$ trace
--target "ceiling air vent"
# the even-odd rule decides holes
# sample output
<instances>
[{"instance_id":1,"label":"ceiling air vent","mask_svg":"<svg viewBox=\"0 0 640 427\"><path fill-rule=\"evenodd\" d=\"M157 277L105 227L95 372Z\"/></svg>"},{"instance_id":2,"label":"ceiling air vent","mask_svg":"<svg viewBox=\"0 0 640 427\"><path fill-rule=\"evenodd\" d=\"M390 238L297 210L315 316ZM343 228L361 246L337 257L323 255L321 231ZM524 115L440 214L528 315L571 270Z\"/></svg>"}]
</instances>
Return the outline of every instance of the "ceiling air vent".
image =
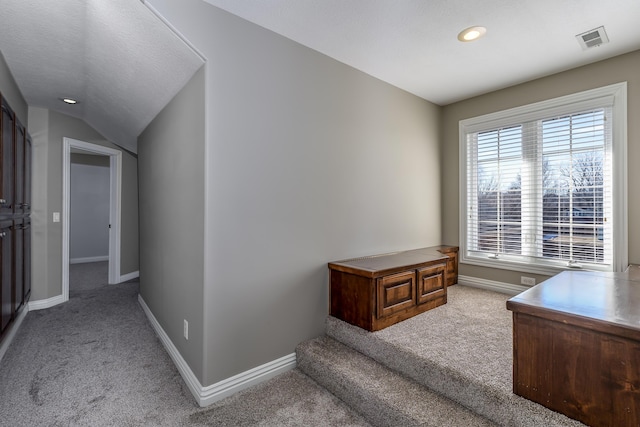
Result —
<instances>
[{"instance_id":1,"label":"ceiling air vent","mask_svg":"<svg viewBox=\"0 0 640 427\"><path fill-rule=\"evenodd\" d=\"M607 35L603 26L602 26L586 32L575 36L584 51L585 50L610 42Z\"/></svg>"}]
</instances>

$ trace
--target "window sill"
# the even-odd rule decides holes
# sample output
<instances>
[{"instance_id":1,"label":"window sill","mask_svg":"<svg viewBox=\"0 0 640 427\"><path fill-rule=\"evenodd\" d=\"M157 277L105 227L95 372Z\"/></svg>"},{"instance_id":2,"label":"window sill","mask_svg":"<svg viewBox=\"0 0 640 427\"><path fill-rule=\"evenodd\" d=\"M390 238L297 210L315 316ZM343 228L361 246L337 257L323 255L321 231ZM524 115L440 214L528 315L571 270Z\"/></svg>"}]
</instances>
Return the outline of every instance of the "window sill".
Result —
<instances>
[{"instance_id":1,"label":"window sill","mask_svg":"<svg viewBox=\"0 0 640 427\"><path fill-rule=\"evenodd\" d=\"M473 265L482 267L506 270L550 276L553 276L563 271L571 270L572 271L612 271L611 266L607 266L597 267L592 265L584 266L579 268L564 266L556 264L541 264L543 263L534 264L526 262L504 259L491 259L482 257L466 256L463 254L460 258L460 264Z\"/></svg>"}]
</instances>

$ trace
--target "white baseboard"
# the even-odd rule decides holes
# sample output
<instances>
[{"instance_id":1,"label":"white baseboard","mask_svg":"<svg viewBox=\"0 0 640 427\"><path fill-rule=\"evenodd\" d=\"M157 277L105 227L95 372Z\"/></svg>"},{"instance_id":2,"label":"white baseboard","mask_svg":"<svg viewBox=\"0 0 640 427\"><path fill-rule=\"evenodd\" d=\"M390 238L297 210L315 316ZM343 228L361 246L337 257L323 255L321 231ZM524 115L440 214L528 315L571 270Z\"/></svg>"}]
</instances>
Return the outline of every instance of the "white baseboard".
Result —
<instances>
[{"instance_id":1,"label":"white baseboard","mask_svg":"<svg viewBox=\"0 0 640 427\"><path fill-rule=\"evenodd\" d=\"M133 271L135 272L128 273L120 276L119 281L119 283L125 282L139 277L139 271Z\"/></svg>"},{"instance_id":2,"label":"white baseboard","mask_svg":"<svg viewBox=\"0 0 640 427\"><path fill-rule=\"evenodd\" d=\"M108 255L105 256L88 257L78 258L71 258L69 261L70 264L77 264L84 263L99 262L106 261L110 260Z\"/></svg>"},{"instance_id":3,"label":"white baseboard","mask_svg":"<svg viewBox=\"0 0 640 427\"><path fill-rule=\"evenodd\" d=\"M9 330L5 337L0 345L0 362L1 362L7 350L15 337L15 336L21 325L21 324L29 310L29 305L27 304L22 310L11 326L9 326Z\"/></svg>"},{"instance_id":4,"label":"white baseboard","mask_svg":"<svg viewBox=\"0 0 640 427\"><path fill-rule=\"evenodd\" d=\"M31 301L27 304L30 311L50 308L56 305L63 303L67 301L61 294L57 296L42 300Z\"/></svg>"},{"instance_id":5,"label":"white baseboard","mask_svg":"<svg viewBox=\"0 0 640 427\"><path fill-rule=\"evenodd\" d=\"M512 295L516 295L529 289L529 287L525 286L502 282L495 281L473 277L467 276L459 275L458 279L458 283L462 285L479 288Z\"/></svg>"},{"instance_id":6,"label":"white baseboard","mask_svg":"<svg viewBox=\"0 0 640 427\"><path fill-rule=\"evenodd\" d=\"M195 375L145 303L141 295L137 297L140 304L157 334L197 402L202 408L249 387L267 380L296 367L296 357L295 353L290 354L239 374L211 385L203 387Z\"/></svg>"}]
</instances>

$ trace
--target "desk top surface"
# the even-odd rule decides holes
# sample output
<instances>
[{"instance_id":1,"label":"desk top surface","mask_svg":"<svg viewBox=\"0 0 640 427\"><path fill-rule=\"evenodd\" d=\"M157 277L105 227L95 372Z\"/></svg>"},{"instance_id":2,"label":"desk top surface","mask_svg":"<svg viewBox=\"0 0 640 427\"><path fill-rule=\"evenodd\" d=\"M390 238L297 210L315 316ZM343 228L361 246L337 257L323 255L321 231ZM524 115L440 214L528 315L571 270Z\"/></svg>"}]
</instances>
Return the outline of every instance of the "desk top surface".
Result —
<instances>
[{"instance_id":1,"label":"desk top surface","mask_svg":"<svg viewBox=\"0 0 640 427\"><path fill-rule=\"evenodd\" d=\"M507 308L515 312L540 312L561 313L567 315L575 316L593 321L640 331L640 272L637 269L623 273L601 273L581 271L565 271L508 300Z\"/></svg>"}]
</instances>

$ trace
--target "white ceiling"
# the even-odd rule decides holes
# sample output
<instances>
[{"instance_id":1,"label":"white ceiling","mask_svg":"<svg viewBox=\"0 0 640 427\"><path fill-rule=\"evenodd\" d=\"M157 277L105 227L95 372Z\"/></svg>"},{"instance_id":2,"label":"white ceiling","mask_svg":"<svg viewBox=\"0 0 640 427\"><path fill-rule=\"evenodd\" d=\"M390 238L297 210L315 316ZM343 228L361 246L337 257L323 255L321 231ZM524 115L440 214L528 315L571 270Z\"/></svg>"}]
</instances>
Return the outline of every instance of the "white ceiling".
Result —
<instances>
[{"instance_id":1,"label":"white ceiling","mask_svg":"<svg viewBox=\"0 0 640 427\"><path fill-rule=\"evenodd\" d=\"M640 0L632 0L396 0L204 0L212 4L307 46L430 101L442 105L635 50L640 49ZM574 36L602 25L603 24L611 42L584 52ZM461 30L474 25L486 26L486 37L471 43L458 42L457 36Z\"/></svg>"},{"instance_id":2,"label":"white ceiling","mask_svg":"<svg viewBox=\"0 0 640 427\"><path fill-rule=\"evenodd\" d=\"M532 1L490 0L203 0L435 103L442 105L635 50L640 49L640 0L538 0ZM0 0L0 48L28 104L63 112L83 119L110 140L135 152L137 136L204 63L139 0ZM574 35L605 25L611 43L586 51L582 50ZM473 25L482 25L488 28L486 36L472 44L457 41L458 31ZM61 103L59 97L76 97L81 103L72 107Z\"/></svg>"},{"instance_id":3,"label":"white ceiling","mask_svg":"<svg viewBox=\"0 0 640 427\"><path fill-rule=\"evenodd\" d=\"M0 0L0 48L24 97L29 105L58 111L83 119L110 140L132 152L137 152L137 137L148 124L188 81L203 63L163 22L138 0ZM70 97L79 100L79 104L70 106L60 102L60 97Z\"/></svg>"}]
</instances>

